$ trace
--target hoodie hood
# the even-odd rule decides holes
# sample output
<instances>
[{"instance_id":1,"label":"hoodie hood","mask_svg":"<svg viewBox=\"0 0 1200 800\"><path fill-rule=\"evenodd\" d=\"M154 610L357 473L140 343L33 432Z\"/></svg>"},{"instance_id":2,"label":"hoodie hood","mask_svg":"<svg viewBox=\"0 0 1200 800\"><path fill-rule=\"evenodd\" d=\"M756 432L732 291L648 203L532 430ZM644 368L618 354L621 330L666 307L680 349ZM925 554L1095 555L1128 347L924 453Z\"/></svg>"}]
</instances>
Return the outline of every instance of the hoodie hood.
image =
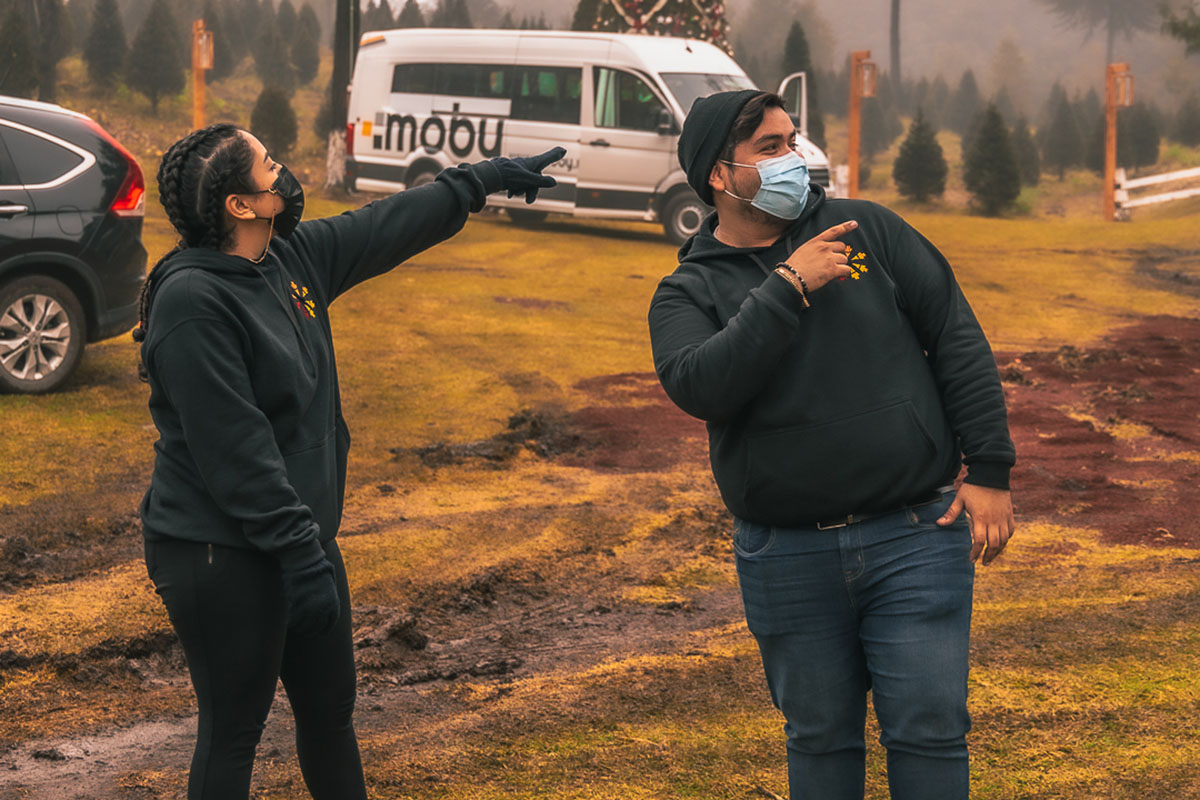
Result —
<instances>
[{"instance_id":1,"label":"hoodie hood","mask_svg":"<svg viewBox=\"0 0 1200 800\"><path fill-rule=\"evenodd\" d=\"M727 258L742 255L752 255L767 248L771 245L752 247L733 247L718 240L714 234L719 220L715 211L702 222L700 230L683 244L678 252L678 260L680 264L691 262L701 262L714 258ZM798 239L801 230L826 200L826 193L823 186L813 183L803 213L785 229L782 238L786 238L789 252L795 249L794 240Z\"/></svg>"}]
</instances>

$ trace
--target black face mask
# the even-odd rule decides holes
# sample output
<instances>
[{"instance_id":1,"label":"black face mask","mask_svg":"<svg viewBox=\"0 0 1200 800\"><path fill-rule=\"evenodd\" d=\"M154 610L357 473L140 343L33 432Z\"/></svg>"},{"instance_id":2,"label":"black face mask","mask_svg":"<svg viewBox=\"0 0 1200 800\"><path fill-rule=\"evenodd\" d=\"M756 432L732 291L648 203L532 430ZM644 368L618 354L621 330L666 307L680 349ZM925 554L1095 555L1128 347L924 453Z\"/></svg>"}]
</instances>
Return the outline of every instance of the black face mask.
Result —
<instances>
[{"instance_id":1,"label":"black face mask","mask_svg":"<svg viewBox=\"0 0 1200 800\"><path fill-rule=\"evenodd\" d=\"M284 202L284 208L273 217L273 226L274 232L284 238L288 238L294 231L302 217L305 201L303 188L286 166L280 165L278 175L271 188L266 190L281 197Z\"/></svg>"}]
</instances>

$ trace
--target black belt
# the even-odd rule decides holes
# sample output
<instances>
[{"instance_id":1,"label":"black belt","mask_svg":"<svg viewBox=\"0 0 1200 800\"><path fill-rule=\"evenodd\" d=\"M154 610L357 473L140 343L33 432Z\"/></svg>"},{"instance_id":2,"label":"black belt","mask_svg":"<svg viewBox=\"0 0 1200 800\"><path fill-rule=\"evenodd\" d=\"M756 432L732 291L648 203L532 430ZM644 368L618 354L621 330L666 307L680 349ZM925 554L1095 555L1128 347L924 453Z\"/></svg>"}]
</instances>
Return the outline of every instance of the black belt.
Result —
<instances>
[{"instance_id":1,"label":"black belt","mask_svg":"<svg viewBox=\"0 0 1200 800\"><path fill-rule=\"evenodd\" d=\"M943 497L943 491L934 491L897 508L886 511L850 514L829 520L816 522L817 530L827 530L839 528L871 519L939 502Z\"/></svg>"}]
</instances>

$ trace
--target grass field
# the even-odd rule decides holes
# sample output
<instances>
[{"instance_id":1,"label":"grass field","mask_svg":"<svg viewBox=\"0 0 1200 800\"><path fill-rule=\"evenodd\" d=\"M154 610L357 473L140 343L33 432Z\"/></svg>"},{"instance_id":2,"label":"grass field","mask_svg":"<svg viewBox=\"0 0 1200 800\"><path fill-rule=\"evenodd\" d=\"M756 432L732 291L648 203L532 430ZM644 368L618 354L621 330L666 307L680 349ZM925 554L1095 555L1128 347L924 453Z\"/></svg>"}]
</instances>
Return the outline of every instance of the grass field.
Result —
<instances>
[{"instance_id":1,"label":"grass field","mask_svg":"<svg viewBox=\"0 0 1200 800\"><path fill-rule=\"evenodd\" d=\"M654 382L644 317L655 282L675 267L674 251L650 225L553 221L531 232L484 213L453 239L344 297L331 309L346 415L354 436L342 543L354 595L361 679L358 724L371 795L381 798L754 798L786 793L781 719L771 707L752 640L742 620L728 541L728 522L707 469L703 427L670 408ZM1026 378L1007 382L1021 461L1015 479L1019 533L998 563L977 572L971 689L974 796L981 798L1200 798L1200 552L1191 507L1176 502L1200 462L1191 349L1176 358L1177 373L1150 383L1165 362L1128 333L1152 317L1186 347L1199 304L1200 245L1189 209L1167 209L1118 226L1081 210L1098 199L1081 174L1072 193L1055 183L1040 190L1065 211L989 219L968 216L952 196L935 209L908 207L879 185L868 196L893 204L947 254L1001 361ZM154 434L131 340L122 337L91 347L69 388L51 397L0 399L0 797L178 798L186 777L192 698L164 613L145 576L134 512L149 473ZM289 741L289 715L281 698L255 774L256 798L306 798ZM105 112L106 125L129 137L147 169L178 131L154 126L138 98L124 97ZM1111 455L1085 489L1048 447L1075 434ZM308 134L294 161L308 177L309 217L330 214L363 202L323 196L315 187L321 144ZM1110 410L1105 388L1181 410L1172 430L1134 401ZM147 207L147 246L155 258L172 240L153 197ZM228 109L244 108L254 82L243 74L213 96ZM179 727L152 752L120 744L119 730L148 737L173 720ZM868 797L886 798L883 753L869 743ZM1120 363L1127 374L1109 383L1086 370L1096 363ZM1120 519L1099 509L1110 499L1132 498ZM497 455L491 447L515 430L520 448ZM381 620L395 621L381 644L367 635ZM301 96L302 130L315 110L312 94ZM186 104L164 100L163 115L177 121ZM62 762L31 756L40 747L66 753ZM430 638L420 647L402 633L414 628Z\"/></svg>"}]
</instances>

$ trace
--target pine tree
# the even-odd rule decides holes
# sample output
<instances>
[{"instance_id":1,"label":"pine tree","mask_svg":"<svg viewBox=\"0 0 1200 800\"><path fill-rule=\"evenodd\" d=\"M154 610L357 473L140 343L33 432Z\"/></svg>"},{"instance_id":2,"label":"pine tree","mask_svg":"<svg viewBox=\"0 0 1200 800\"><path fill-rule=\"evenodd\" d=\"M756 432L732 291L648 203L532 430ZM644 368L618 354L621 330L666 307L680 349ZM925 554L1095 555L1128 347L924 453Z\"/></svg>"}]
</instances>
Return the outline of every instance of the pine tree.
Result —
<instances>
[{"instance_id":1,"label":"pine tree","mask_svg":"<svg viewBox=\"0 0 1200 800\"><path fill-rule=\"evenodd\" d=\"M593 30L599 13L601 0L578 0L572 19L571 30L578 31L589 31Z\"/></svg>"},{"instance_id":2,"label":"pine tree","mask_svg":"<svg viewBox=\"0 0 1200 800\"><path fill-rule=\"evenodd\" d=\"M424 16L415 0L406 0L397 20L396 26L399 28L418 28L425 27L426 24Z\"/></svg>"},{"instance_id":3,"label":"pine tree","mask_svg":"<svg viewBox=\"0 0 1200 800\"><path fill-rule=\"evenodd\" d=\"M1139 102L1128 108L1122 109L1119 115L1124 126L1119 125L1118 140L1119 157L1122 165L1134 168L1154 165L1158 160L1161 132L1154 109L1146 104Z\"/></svg>"},{"instance_id":4,"label":"pine tree","mask_svg":"<svg viewBox=\"0 0 1200 800\"><path fill-rule=\"evenodd\" d=\"M498 26L501 29L516 29L517 25L512 16L511 11L506 11Z\"/></svg>"},{"instance_id":5,"label":"pine tree","mask_svg":"<svg viewBox=\"0 0 1200 800\"><path fill-rule=\"evenodd\" d=\"M296 72L292 65L289 49L276 28L272 26L264 29L255 52L256 70L264 87L273 86L282 90L290 96L296 85Z\"/></svg>"},{"instance_id":6,"label":"pine tree","mask_svg":"<svg viewBox=\"0 0 1200 800\"><path fill-rule=\"evenodd\" d=\"M889 148L903 128L893 107L884 106L879 97L864 99L862 103L861 134L861 152L868 158Z\"/></svg>"},{"instance_id":7,"label":"pine tree","mask_svg":"<svg viewBox=\"0 0 1200 800\"><path fill-rule=\"evenodd\" d=\"M251 130L263 143L269 153L276 159L284 161L297 141L298 131L297 118L292 108L286 90L269 84L259 95L251 115Z\"/></svg>"},{"instance_id":8,"label":"pine tree","mask_svg":"<svg viewBox=\"0 0 1200 800\"><path fill-rule=\"evenodd\" d=\"M321 30L320 23L311 3L306 0L301 7L299 11L297 20L298 30L305 29L310 31L314 40L319 46Z\"/></svg>"},{"instance_id":9,"label":"pine tree","mask_svg":"<svg viewBox=\"0 0 1200 800\"><path fill-rule=\"evenodd\" d=\"M116 0L98 0L94 7L91 22L84 49L84 59L87 63L89 80L99 86L110 87L119 75L125 62L127 50L126 37L119 9Z\"/></svg>"},{"instance_id":10,"label":"pine tree","mask_svg":"<svg viewBox=\"0 0 1200 800\"><path fill-rule=\"evenodd\" d=\"M207 79L213 81L219 81L231 74L236 65L229 41L226 37L222 17L214 0L207 0L202 15L206 29L211 33L213 42L213 62L212 69L207 72Z\"/></svg>"},{"instance_id":11,"label":"pine tree","mask_svg":"<svg viewBox=\"0 0 1200 800\"><path fill-rule=\"evenodd\" d=\"M237 4L237 0L214 0L214 9L220 20L224 42L224 47L230 63L229 72L224 74L231 74L241 63L250 49L246 36L247 32L241 25L241 8ZM222 45L222 40L214 38L214 59L218 58L216 52Z\"/></svg>"},{"instance_id":12,"label":"pine tree","mask_svg":"<svg viewBox=\"0 0 1200 800\"><path fill-rule=\"evenodd\" d=\"M1200 15L1196 8L1185 8L1177 15L1169 13L1164 17L1163 31L1186 44L1188 55L1200 53Z\"/></svg>"},{"instance_id":13,"label":"pine tree","mask_svg":"<svg viewBox=\"0 0 1200 800\"><path fill-rule=\"evenodd\" d=\"M298 22L290 51L290 59L299 85L307 85L315 78L319 70L319 64L320 56L317 35L312 26Z\"/></svg>"},{"instance_id":14,"label":"pine tree","mask_svg":"<svg viewBox=\"0 0 1200 800\"><path fill-rule=\"evenodd\" d=\"M940 196L944 193L948 167L941 147L936 138L934 129L925 122L922 110L918 107L917 114L901 147L893 166L893 178L901 194L915 201L924 202L933 196Z\"/></svg>"},{"instance_id":15,"label":"pine tree","mask_svg":"<svg viewBox=\"0 0 1200 800\"><path fill-rule=\"evenodd\" d=\"M281 0L276 11L275 20L275 25L280 34L281 38L286 42L292 41L295 34L295 29L297 22L297 17L295 9L290 0ZM386 6L386 0L383 1Z\"/></svg>"},{"instance_id":16,"label":"pine tree","mask_svg":"<svg viewBox=\"0 0 1200 800\"><path fill-rule=\"evenodd\" d=\"M943 121L947 128L961 135L966 135L981 106L981 96L973 72L968 69L963 74L960 80L958 88L951 99Z\"/></svg>"},{"instance_id":17,"label":"pine tree","mask_svg":"<svg viewBox=\"0 0 1200 800\"><path fill-rule=\"evenodd\" d=\"M1057 171L1059 180L1063 179L1066 169L1080 163L1083 140L1074 114L1064 92L1058 98L1058 102L1042 141L1042 157L1046 166Z\"/></svg>"},{"instance_id":18,"label":"pine tree","mask_svg":"<svg viewBox=\"0 0 1200 800\"><path fill-rule=\"evenodd\" d=\"M36 0L40 20L38 34L38 53L39 99L48 102L55 102L57 93L57 65L71 50L71 33L70 20L67 14L62 0Z\"/></svg>"},{"instance_id":19,"label":"pine tree","mask_svg":"<svg viewBox=\"0 0 1200 800\"><path fill-rule=\"evenodd\" d=\"M1194 92L1181 105L1174 119L1172 130L1172 137L1181 144L1190 147L1200 146L1200 100Z\"/></svg>"},{"instance_id":20,"label":"pine tree","mask_svg":"<svg viewBox=\"0 0 1200 800\"><path fill-rule=\"evenodd\" d=\"M31 45L32 35L28 20L18 4L11 2L6 13L0 19L0 94L7 94L19 97L32 98L38 84L38 75L35 68L34 55Z\"/></svg>"},{"instance_id":21,"label":"pine tree","mask_svg":"<svg viewBox=\"0 0 1200 800\"><path fill-rule=\"evenodd\" d=\"M164 95L171 95L182 91L186 84L183 56L190 51L178 42L176 21L165 0L155 0L137 32L131 46L125 70L126 81L131 88L145 95L151 101L152 111L156 115L159 99Z\"/></svg>"},{"instance_id":22,"label":"pine tree","mask_svg":"<svg viewBox=\"0 0 1200 800\"><path fill-rule=\"evenodd\" d=\"M1040 179L1040 161L1037 148L1024 117L1017 120L1012 133L1012 143L1017 159L1021 185L1026 186L1037 186Z\"/></svg>"},{"instance_id":23,"label":"pine tree","mask_svg":"<svg viewBox=\"0 0 1200 800\"><path fill-rule=\"evenodd\" d=\"M824 122L818 106L818 89L817 76L813 67L810 49L803 28L798 21L793 21L785 43L782 65L784 75L802 71L806 73L808 138L823 149L826 147ZM799 109L795 108L794 113L799 114Z\"/></svg>"},{"instance_id":24,"label":"pine tree","mask_svg":"<svg viewBox=\"0 0 1200 800\"><path fill-rule=\"evenodd\" d=\"M1020 180L1018 164L1004 120L994 105L989 105L983 113L983 118L973 138L972 145L965 158L964 182L980 210L987 215L995 215L1010 207L1020 194Z\"/></svg>"},{"instance_id":25,"label":"pine tree","mask_svg":"<svg viewBox=\"0 0 1200 800\"><path fill-rule=\"evenodd\" d=\"M72 37L72 51L82 53L91 24L93 10L95 5L95 0L72 0L64 6L71 21Z\"/></svg>"}]
</instances>

